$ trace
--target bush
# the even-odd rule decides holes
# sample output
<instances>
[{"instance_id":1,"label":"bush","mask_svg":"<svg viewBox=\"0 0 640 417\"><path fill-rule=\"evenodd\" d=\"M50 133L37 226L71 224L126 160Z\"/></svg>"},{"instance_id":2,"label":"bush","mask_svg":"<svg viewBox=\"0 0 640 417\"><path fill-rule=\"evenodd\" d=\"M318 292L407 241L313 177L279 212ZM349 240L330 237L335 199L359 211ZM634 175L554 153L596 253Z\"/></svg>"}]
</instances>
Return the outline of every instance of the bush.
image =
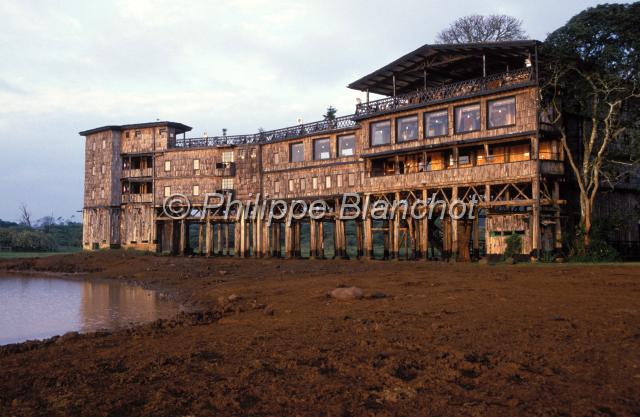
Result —
<instances>
[{"instance_id":1,"label":"bush","mask_svg":"<svg viewBox=\"0 0 640 417\"><path fill-rule=\"evenodd\" d=\"M0 249L10 249L13 247L16 234L17 233L13 230L8 229L0 228Z\"/></svg>"},{"instance_id":2,"label":"bush","mask_svg":"<svg viewBox=\"0 0 640 417\"><path fill-rule=\"evenodd\" d=\"M39 231L25 230L16 234L13 246L13 251L34 252L56 251L56 243L51 237Z\"/></svg>"},{"instance_id":3,"label":"bush","mask_svg":"<svg viewBox=\"0 0 640 417\"><path fill-rule=\"evenodd\" d=\"M506 246L504 254L506 258L512 258L520 254L522 250L522 239L520 235L513 232L506 240Z\"/></svg>"}]
</instances>

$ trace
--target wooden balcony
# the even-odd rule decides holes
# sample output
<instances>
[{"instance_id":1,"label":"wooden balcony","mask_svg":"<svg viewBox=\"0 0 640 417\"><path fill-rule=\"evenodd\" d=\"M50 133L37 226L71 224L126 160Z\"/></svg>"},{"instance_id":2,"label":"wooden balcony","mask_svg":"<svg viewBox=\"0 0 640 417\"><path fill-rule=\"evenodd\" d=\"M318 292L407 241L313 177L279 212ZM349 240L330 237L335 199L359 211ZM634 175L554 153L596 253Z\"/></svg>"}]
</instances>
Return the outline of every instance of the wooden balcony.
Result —
<instances>
[{"instance_id":1,"label":"wooden balcony","mask_svg":"<svg viewBox=\"0 0 640 417\"><path fill-rule=\"evenodd\" d=\"M364 103L357 104L355 116L356 120L371 116L403 110L421 106L482 95L493 92L498 92L532 84L532 73L531 68L523 68L482 78L467 80L433 88L428 88L405 94Z\"/></svg>"},{"instance_id":2,"label":"wooden balcony","mask_svg":"<svg viewBox=\"0 0 640 417\"><path fill-rule=\"evenodd\" d=\"M384 191L390 191L458 185L465 185L484 184L494 182L506 182L529 181L535 174L537 160L530 160L499 164L490 164L465 168L456 168L425 172L379 176L373 176L365 178L364 189L371 192ZM552 164L563 164L556 161L543 161Z\"/></svg>"},{"instance_id":3,"label":"wooden balcony","mask_svg":"<svg viewBox=\"0 0 640 417\"><path fill-rule=\"evenodd\" d=\"M148 177L152 177L153 173L153 168L144 168L142 169L123 169L122 174L122 178L133 178Z\"/></svg>"},{"instance_id":4,"label":"wooden balcony","mask_svg":"<svg viewBox=\"0 0 640 417\"><path fill-rule=\"evenodd\" d=\"M236 164L233 162L219 162L221 163L216 163L215 168L215 175L217 176L221 176L228 177L235 176L236 172Z\"/></svg>"},{"instance_id":5,"label":"wooden balcony","mask_svg":"<svg viewBox=\"0 0 640 417\"><path fill-rule=\"evenodd\" d=\"M146 193L148 194L123 194L121 199L122 203L122 204L139 203L151 203L153 199L153 195L150 193Z\"/></svg>"}]
</instances>

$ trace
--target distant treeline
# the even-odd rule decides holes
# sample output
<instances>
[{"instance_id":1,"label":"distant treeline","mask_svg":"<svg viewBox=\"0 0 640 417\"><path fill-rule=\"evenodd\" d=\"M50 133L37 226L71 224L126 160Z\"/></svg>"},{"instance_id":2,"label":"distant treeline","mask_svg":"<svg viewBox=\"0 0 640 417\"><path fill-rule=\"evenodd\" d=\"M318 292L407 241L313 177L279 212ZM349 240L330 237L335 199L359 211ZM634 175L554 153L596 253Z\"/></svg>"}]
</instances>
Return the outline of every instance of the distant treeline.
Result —
<instances>
[{"instance_id":1,"label":"distant treeline","mask_svg":"<svg viewBox=\"0 0 640 417\"><path fill-rule=\"evenodd\" d=\"M7 221L0 220L0 251L31 252L49 252L81 247L82 237L82 224L70 220L54 219L51 217L47 217L40 220L33 226Z\"/></svg>"}]
</instances>

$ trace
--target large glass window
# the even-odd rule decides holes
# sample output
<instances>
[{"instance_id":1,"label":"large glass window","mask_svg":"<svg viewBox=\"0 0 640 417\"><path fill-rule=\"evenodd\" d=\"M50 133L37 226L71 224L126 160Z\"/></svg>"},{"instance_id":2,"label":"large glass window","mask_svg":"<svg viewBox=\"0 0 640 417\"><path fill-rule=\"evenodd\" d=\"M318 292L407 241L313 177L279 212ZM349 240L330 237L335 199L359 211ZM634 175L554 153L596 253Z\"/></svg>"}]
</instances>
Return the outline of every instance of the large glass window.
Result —
<instances>
[{"instance_id":1,"label":"large glass window","mask_svg":"<svg viewBox=\"0 0 640 417\"><path fill-rule=\"evenodd\" d=\"M488 127L493 128L514 125L515 123L516 101L515 97L511 97L509 98L494 100L488 102Z\"/></svg>"},{"instance_id":2,"label":"large glass window","mask_svg":"<svg viewBox=\"0 0 640 417\"><path fill-rule=\"evenodd\" d=\"M323 138L314 140L313 144L314 160L319 160L330 159L331 157L330 142L330 138Z\"/></svg>"},{"instance_id":3,"label":"large glass window","mask_svg":"<svg viewBox=\"0 0 640 417\"><path fill-rule=\"evenodd\" d=\"M370 124L370 140L371 146L378 146L383 145L390 144L391 140L390 127L391 129L391 122L387 120Z\"/></svg>"},{"instance_id":4,"label":"large glass window","mask_svg":"<svg viewBox=\"0 0 640 417\"><path fill-rule=\"evenodd\" d=\"M418 115L413 116L404 117L396 119L397 138L397 142L403 142L418 139Z\"/></svg>"},{"instance_id":5,"label":"large glass window","mask_svg":"<svg viewBox=\"0 0 640 417\"><path fill-rule=\"evenodd\" d=\"M476 131L480 130L480 104L473 104L471 105L463 106L455 108L455 127L456 133L460 133Z\"/></svg>"},{"instance_id":6,"label":"large glass window","mask_svg":"<svg viewBox=\"0 0 640 417\"><path fill-rule=\"evenodd\" d=\"M430 137L443 136L448 134L448 127L449 123L448 116L448 109L441 110L425 113L424 117L425 133L425 137Z\"/></svg>"},{"instance_id":7,"label":"large glass window","mask_svg":"<svg viewBox=\"0 0 640 417\"><path fill-rule=\"evenodd\" d=\"M297 142L299 143L294 143L290 145L290 162L300 162L304 161L304 149L303 142Z\"/></svg>"},{"instance_id":8,"label":"large glass window","mask_svg":"<svg viewBox=\"0 0 640 417\"><path fill-rule=\"evenodd\" d=\"M351 156L355 156L355 135L347 135L338 137L338 151L340 157Z\"/></svg>"}]
</instances>

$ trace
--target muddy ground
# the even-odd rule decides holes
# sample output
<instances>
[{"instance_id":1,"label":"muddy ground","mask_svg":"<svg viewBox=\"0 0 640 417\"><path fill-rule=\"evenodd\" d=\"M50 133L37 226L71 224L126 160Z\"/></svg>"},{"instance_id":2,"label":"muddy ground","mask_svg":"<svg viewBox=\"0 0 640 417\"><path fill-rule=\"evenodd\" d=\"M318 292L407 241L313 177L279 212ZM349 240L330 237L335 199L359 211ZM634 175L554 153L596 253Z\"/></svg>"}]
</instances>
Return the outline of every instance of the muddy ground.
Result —
<instances>
[{"instance_id":1,"label":"muddy ground","mask_svg":"<svg viewBox=\"0 0 640 417\"><path fill-rule=\"evenodd\" d=\"M640 416L640 265L490 265L417 262L200 259L147 256L115 251L110 253L80 254L32 260L0 261L0 272L33 271L133 281L171 293L190 310L173 320L152 323L130 330L92 334L0 348L0 415L81 416L197 416L220 415L275 416L294 415L359 416L363 415L506 416ZM366 298L344 302L326 298L327 290L343 285L363 288Z\"/></svg>"}]
</instances>

